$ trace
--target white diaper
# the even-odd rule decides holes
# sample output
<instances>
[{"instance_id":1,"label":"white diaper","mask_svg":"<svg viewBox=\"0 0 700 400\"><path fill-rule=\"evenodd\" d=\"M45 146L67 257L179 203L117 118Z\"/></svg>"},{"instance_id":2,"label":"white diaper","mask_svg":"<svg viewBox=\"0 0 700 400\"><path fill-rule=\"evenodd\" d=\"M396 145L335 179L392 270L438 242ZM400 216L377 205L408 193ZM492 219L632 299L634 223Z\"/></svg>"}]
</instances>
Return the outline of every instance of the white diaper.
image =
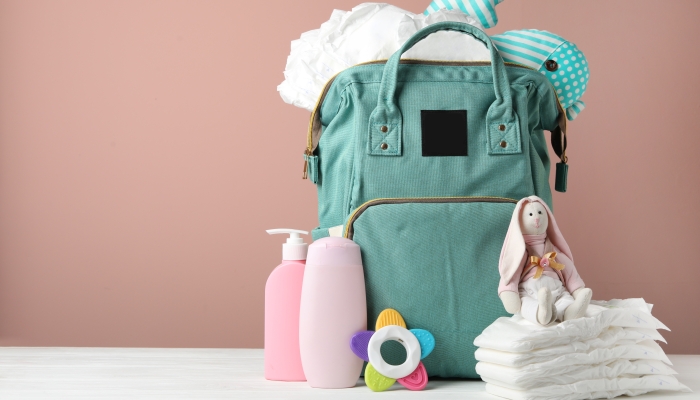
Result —
<instances>
[{"instance_id":1,"label":"white diaper","mask_svg":"<svg viewBox=\"0 0 700 400\"><path fill-rule=\"evenodd\" d=\"M670 361L656 341L664 341L657 329L669 329L651 314L651 306L641 299L592 301L584 317L567 321L547 327L531 323L520 315L500 318L484 330L475 340L476 371L486 383L486 392L505 398L516 400L570 400L608 398L624 395L633 396L657 390L667 390L689 392L688 388L673 376L677 373L670 367ZM542 277L540 282L531 279L520 288L521 295L529 299L544 285L558 295L563 289L560 282L550 282Z\"/></svg>"},{"instance_id":2,"label":"white diaper","mask_svg":"<svg viewBox=\"0 0 700 400\"><path fill-rule=\"evenodd\" d=\"M292 41L291 50L284 72L285 79L277 88L285 102L312 111L328 80L344 69L363 62L387 59L417 31L431 24L442 21L453 21L467 23L482 29L481 24L474 18L458 10L441 10L428 15L416 14L388 4L378 3L363 3L348 11L334 10L329 21L322 24L321 28L303 33L299 39ZM458 61L475 61L490 60L490 53L483 43L473 37L456 32L439 32L426 38L404 54L403 58Z\"/></svg>"},{"instance_id":3,"label":"white diaper","mask_svg":"<svg viewBox=\"0 0 700 400\"><path fill-rule=\"evenodd\" d=\"M538 292L542 287L546 287L550 290L556 311L556 320L563 321L564 312L575 300L562 284L560 280L550 277L546 275L542 275L539 279L530 278L519 284L519 292L522 302L521 311L521 315L526 319L538 325L537 317L538 304Z\"/></svg>"}]
</instances>

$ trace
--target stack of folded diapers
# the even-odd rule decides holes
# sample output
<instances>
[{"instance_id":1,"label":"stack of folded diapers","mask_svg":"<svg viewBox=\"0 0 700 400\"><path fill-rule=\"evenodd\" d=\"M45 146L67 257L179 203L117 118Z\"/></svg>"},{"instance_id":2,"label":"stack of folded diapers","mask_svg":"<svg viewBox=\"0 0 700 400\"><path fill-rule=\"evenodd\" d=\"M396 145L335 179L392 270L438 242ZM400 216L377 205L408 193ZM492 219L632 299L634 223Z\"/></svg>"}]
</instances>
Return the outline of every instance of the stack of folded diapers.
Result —
<instances>
[{"instance_id":1,"label":"stack of folded diapers","mask_svg":"<svg viewBox=\"0 0 700 400\"><path fill-rule=\"evenodd\" d=\"M534 324L517 315L500 318L484 330L473 342L478 348L475 354L477 360L476 371L486 383L486 392L509 399L583 399L610 398L622 395L634 396L657 390L678 391L691 391L674 377L676 373L671 367L671 362L656 341L665 342L658 329L669 329L651 314L651 306L642 299L592 301L584 318L566 321L553 326L545 327Z\"/></svg>"}]
</instances>

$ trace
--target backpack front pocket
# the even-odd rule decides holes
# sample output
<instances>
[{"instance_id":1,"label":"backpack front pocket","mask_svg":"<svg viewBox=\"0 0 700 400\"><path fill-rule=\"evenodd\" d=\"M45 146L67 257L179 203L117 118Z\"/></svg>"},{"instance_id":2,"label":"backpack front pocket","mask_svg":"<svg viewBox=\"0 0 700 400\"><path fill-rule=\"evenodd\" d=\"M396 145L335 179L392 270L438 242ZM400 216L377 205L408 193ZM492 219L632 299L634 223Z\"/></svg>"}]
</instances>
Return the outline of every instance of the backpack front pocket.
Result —
<instances>
[{"instance_id":1,"label":"backpack front pocket","mask_svg":"<svg viewBox=\"0 0 700 400\"><path fill-rule=\"evenodd\" d=\"M400 312L409 326L428 330L436 337L435 351L423 361L430 376L477 378L473 339L499 317L507 315L497 294L499 281L498 262L501 249L516 202L512 199L489 197L446 197L440 198L387 199L372 200L359 207L348 219L345 229L345 236L355 241L361 248L365 276L368 310L368 326L371 330L381 310L392 308ZM392 363L391 354L386 354L387 362Z\"/></svg>"}]
</instances>

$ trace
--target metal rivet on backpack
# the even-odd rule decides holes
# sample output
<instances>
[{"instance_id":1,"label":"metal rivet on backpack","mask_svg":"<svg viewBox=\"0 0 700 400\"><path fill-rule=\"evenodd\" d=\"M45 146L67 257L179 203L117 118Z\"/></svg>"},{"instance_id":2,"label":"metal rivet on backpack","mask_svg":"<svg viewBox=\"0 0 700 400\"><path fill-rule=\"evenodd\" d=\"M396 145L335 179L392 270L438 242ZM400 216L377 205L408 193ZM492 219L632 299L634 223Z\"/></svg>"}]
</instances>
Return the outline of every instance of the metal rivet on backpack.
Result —
<instances>
[{"instance_id":1,"label":"metal rivet on backpack","mask_svg":"<svg viewBox=\"0 0 700 400\"><path fill-rule=\"evenodd\" d=\"M500 124L502 125L499 125L498 129L501 131L505 131L506 127L504 124Z\"/></svg>"},{"instance_id":2,"label":"metal rivet on backpack","mask_svg":"<svg viewBox=\"0 0 700 400\"><path fill-rule=\"evenodd\" d=\"M550 59L545 62L545 67L548 71L553 72L557 70L558 68L558 63L555 61Z\"/></svg>"},{"instance_id":3,"label":"metal rivet on backpack","mask_svg":"<svg viewBox=\"0 0 700 400\"><path fill-rule=\"evenodd\" d=\"M507 147L507 142L505 141L501 141L500 144L501 147L503 148Z\"/></svg>"},{"instance_id":4,"label":"metal rivet on backpack","mask_svg":"<svg viewBox=\"0 0 700 400\"><path fill-rule=\"evenodd\" d=\"M381 126L380 129L380 131L384 133L388 132L388 127L386 126Z\"/></svg>"},{"instance_id":5,"label":"metal rivet on backpack","mask_svg":"<svg viewBox=\"0 0 700 400\"><path fill-rule=\"evenodd\" d=\"M382 143L380 146L381 149L383 150L387 150L388 148L388 144L386 143Z\"/></svg>"}]
</instances>

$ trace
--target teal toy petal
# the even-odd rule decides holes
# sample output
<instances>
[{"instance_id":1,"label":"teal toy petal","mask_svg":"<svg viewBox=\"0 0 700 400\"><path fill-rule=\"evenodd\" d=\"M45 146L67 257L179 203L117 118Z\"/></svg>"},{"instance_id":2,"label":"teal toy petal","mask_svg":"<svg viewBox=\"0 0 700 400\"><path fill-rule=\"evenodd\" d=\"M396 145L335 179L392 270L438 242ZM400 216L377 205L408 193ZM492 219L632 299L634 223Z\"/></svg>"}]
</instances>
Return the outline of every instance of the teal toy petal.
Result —
<instances>
[{"instance_id":1,"label":"teal toy petal","mask_svg":"<svg viewBox=\"0 0 700 400\"><path fill-rule=\"evenodd\" d=\"M410 329L410 331L417 338L421 348L421 359L423 359L429 355L435 347L436 342L434 337L429 331L421 329Z\"/></svg>"}]
</instances>

